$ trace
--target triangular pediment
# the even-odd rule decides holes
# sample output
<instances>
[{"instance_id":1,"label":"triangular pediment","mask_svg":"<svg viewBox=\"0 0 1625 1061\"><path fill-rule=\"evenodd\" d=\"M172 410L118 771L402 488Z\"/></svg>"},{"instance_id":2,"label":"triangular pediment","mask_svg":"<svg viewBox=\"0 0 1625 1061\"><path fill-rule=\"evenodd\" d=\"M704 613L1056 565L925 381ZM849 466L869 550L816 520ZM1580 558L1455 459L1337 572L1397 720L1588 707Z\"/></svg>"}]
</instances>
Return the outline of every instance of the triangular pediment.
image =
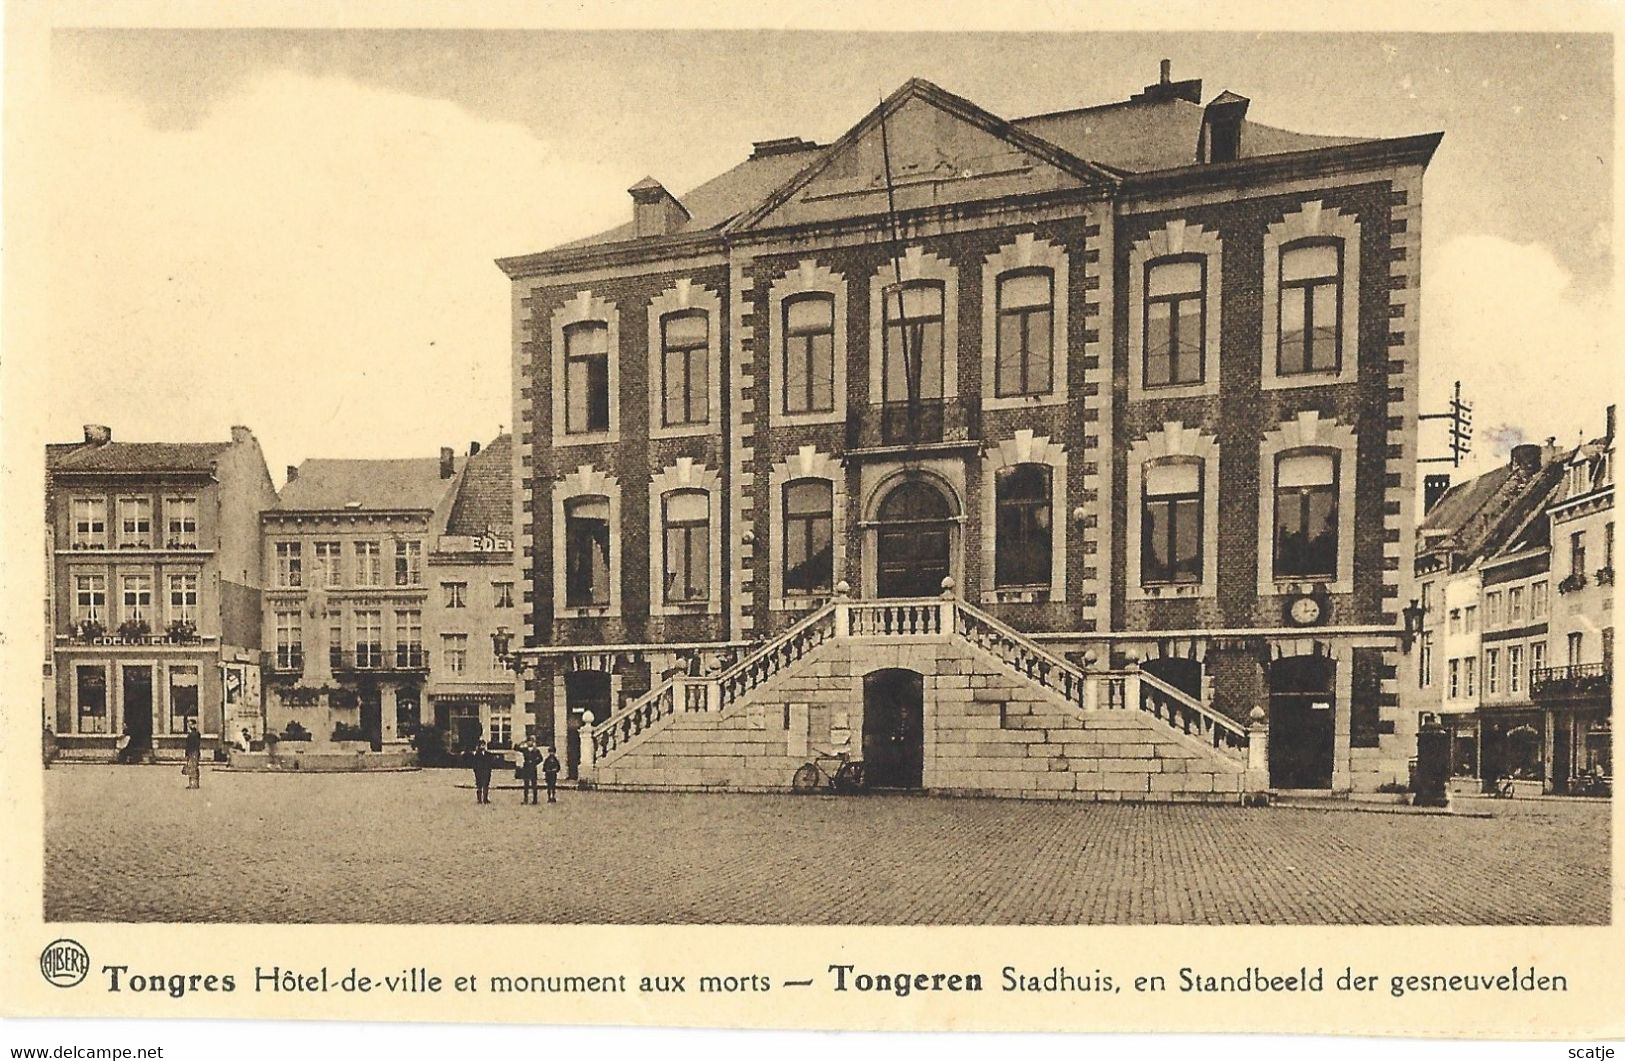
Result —
<instances>
[{"instance_id":1,"label":"triangular pediment","mask_svg":"<svg viewBox=\"0 0 1625 1061\"><path fill-rule=\"evenodd\" d=\"M743 215L731 228L738 230L783 227L888 213L887 171L889 162L892 196L898 211L1073 189L1110 187L1112 175L928 82L916 80L907 83L754 210Z\"/></svg>"}]
</instances>

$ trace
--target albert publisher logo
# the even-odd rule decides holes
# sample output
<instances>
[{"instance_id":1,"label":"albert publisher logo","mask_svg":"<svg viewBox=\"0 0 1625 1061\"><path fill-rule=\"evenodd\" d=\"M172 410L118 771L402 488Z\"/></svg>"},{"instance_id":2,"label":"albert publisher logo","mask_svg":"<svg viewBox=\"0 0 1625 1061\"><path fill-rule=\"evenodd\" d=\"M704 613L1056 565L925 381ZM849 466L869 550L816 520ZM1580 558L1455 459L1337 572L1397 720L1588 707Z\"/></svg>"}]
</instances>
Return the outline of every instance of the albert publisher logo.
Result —
<instances>
[{"instance_id":1,"label":"albert publisher logo","mask_svg":"<svg viewBox=\"0 0 1625 1061\"><path fill-rule=\"evenodd\" d=\"M45 979L54 986L65 988L77 986L86 978L89 968L89 958L87 950L77 941L64 938L53 941L45 947L40 956L40 970Z\"/></svg>"}]
</instances>

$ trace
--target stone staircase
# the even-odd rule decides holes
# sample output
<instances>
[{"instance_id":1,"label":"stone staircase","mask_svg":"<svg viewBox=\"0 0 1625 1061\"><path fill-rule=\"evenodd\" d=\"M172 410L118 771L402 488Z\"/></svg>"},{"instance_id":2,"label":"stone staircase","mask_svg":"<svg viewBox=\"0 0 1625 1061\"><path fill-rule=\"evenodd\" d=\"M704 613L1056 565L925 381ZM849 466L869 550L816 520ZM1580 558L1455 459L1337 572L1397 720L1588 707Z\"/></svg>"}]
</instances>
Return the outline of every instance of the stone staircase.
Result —
<instances>
[{"instance_id":1,"label":"stone staircase","mask_svg":"<svg viewBox=\"0 0 1625 1061\"><path fill-rule=\"evenodd\" d=\"M1263 728L1249 729L1140 669L1085 671L972 605L949 599L859 601L835 600L751 652L736 665L713 677L674 676L592 728L583 777L601 786L678 789L783 790L796 767L818 753L844 752L861 759L862 676L876 669L904 667L924 675L926 715L924 789L939 792L1084 799L1233 800L1266 787Z\"/></svg>"}]
</instances>

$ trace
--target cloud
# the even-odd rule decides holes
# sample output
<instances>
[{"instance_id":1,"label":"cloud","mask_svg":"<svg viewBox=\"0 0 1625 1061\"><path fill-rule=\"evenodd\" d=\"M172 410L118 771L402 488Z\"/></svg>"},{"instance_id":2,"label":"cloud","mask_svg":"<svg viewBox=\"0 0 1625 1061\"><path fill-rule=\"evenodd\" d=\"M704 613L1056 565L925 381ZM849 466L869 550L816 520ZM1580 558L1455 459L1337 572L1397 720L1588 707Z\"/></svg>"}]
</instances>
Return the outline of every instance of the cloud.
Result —
<instances>
[{"instance_id":1,"label":"cloud","mask_svg":"<svg viewBox=\"0 0 1625 1061\"><path fill-rule=\"evenodd\" d=\"M1424 255L1421 400L1424 412L1444 410L1454 381L1462 380L1464 398L1473 404L1474 455L1455 477L1458 481L1504 461L1513 444L1556 436L1560 445L1572 445L1583 431L1589 438L1601 432L1605 405L1614 401L1619 346L1612 339L1608 295L1580 291L1549 248L1541 244L1521 244L1485 234L1454 238ZM1423 424L1423 456L1444 454L1443 424Z\"/></svg>"},{"instance_id":2,"label":"cloud","mask_svg":"<svg viewBox=\"0 0 1625 1061\"><path fill-rule=\"evenodd\" d=\"M138 106L119 96L78 92L56 99L53 215L51 415L53 423L108 422L122 438L222 438L231 422L254 426L275 467L310 456L432 455L441 446L485 439L512 419L509 389L511 314L508 285L492 258L537 250L618 222L629 210L623 174L568 160L518 124L483 120L450 103L385 92L342 79L272 71L219 103L206 118L188 129L153 129Z\"/></svg>"}]
</instances>

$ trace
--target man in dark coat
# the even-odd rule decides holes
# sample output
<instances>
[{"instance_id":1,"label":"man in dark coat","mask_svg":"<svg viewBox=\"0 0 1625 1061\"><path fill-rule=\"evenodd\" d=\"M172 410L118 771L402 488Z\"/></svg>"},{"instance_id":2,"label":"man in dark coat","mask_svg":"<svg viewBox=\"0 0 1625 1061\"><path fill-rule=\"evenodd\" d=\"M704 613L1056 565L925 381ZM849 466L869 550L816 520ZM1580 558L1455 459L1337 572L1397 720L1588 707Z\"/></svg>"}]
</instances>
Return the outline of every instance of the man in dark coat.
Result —
<instances>
[{"instance_id":1,"label":"man in dark coat","mask_svg":"<svg viewBox=\"0 0 1625 1061\"><path fill-rule=\"evenodd\" d=\"M493 768L493 762L485 740L481 738L471 756L471 764L475 780L477 803L490 804L489 792Z\"/></svg>"},{"instance_id":2,"label":"man in dark coat","mask_svg":"<svg viewBox=\"0 0 1625 1061\"><path fill-rule=\"evenodd\" d=\"M547 795L547 802L556 803L556 787L557 779L561 766L553 747L549 747L547 754L542 766L546 781Z\"/></svg>"},{"instance_id":3,"label":"man in dark coat","mask_svg":"<svg viewBox=\"0 0 1625 1061\"><path fill-rule=\"evenodd\" d=\"M527 739L521 747L521 761L519 765L519 775L523 785L523 802L529 804L539 804L538 775L538 767L543 757L533 741Z\"/></svg>"},{"instance_id":4,"label":"man in dark coat","mask_svg":"<svg viewBox=\"0 0 1625 1061\"><path fill-rule=\"evenodd\" d=\"M191 789L200 788L201 760L201 736L195 721L188 720L185 741L185 764L183 771L189 779L187 787Z\"/></svg>"}]
</instances>

